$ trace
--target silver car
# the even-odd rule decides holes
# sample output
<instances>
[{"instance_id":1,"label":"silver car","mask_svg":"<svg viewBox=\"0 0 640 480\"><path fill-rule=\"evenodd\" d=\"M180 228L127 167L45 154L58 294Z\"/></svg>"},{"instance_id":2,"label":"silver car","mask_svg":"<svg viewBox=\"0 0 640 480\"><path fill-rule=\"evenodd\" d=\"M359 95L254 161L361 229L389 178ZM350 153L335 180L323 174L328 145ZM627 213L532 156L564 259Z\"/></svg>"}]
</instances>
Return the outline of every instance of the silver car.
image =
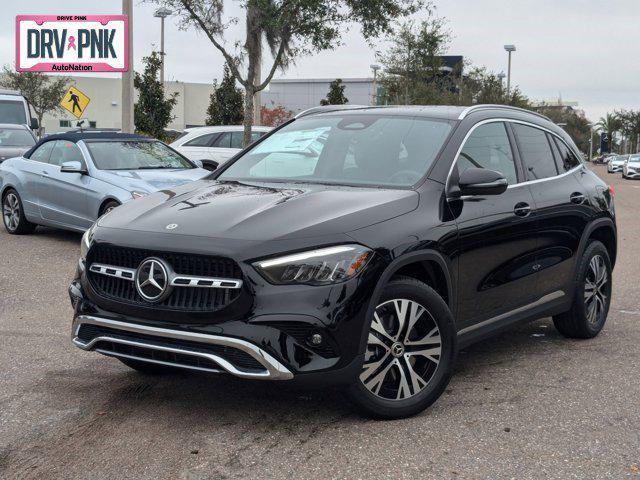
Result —
<instances>
[{"instance_id":1,"label":"silver car","mask_svg":"<svg viewBox=\"0 0 640 480\"><path fill-rule=\"evenodd\" d=\"M623 178L627 178L634 179L640 178L640 154L634 154L629 156L628 160L624 163L622 174Z\"/></svg>"},{"instance_id":2,"label":"silver car","mask_svg":"<svg viewBox=\"0 0 640 480\"><path fill-rule=\"evenodd\" d=\"M211 173L161 142L136 135L116 133L91 133L85 132L52 135L42 140L22 156L5 160L0 166L0 191L2 202L2 216L6 230L12 234L32 233L37 225L45 225L84 232L101 215L125 203L159 190L166 189L203 178Z\"/></svg>"},{"instance_id":3,"label":"silver car","mask_svg":"<svg viewBox=\"0 0 640 480\"><path fill-rule=\"evenodd\" d=\"M607 173L613 173L622 172L624 164L625 164L629 157L629 155L618 155L610 158L607 164Z\"/></svg>"},{"instance_id":4,"label":"silver car","mask_svg":"<svg viewBox=\"0 0 640 480\"><path fill-rule=\"evenodd\" d=\"M7 159L21 155L31 148L36 144L36 139L32 131L26 125L8 124L0 124L0 163Z\"/></svg>"}]
</instances>

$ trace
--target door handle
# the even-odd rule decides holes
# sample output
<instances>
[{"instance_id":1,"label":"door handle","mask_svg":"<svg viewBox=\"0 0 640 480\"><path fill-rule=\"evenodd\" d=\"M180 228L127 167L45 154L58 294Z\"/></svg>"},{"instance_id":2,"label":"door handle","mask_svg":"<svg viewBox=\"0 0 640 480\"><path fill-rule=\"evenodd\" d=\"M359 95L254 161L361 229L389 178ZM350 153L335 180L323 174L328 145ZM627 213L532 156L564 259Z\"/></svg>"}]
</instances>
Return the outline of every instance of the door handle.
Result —
<instances>
[{"instance_id":1,"label":"door handle","mask_svg":"<svg viewBox=\"0 0 640 480\"><path fill-rule=\"evenodd\" d=\"M515 215L519 216L524 217L528 216L531 212L531 206L528 204L524 202L520 202L515 205L514 210Z\"/></svg>"},{"instance_id":2,"label":"door handle","mask_svg":"<svg viewBox=\"0 0 640 480\"><path fill-rule=\"evenodd\" d=\"M573 203L580 205L585 203L586 201L586 196L583 194L579 192L575 192L570 195L570 201Z\"/></svg>"},{"instance_id":3,"label":"door handle","mask_svg":"<svg viewBox=\"0 0 640 480\"><path fill-rule=\"evenodd\" d=\"M43 176L49 176L49 173L45 170L43 170L42 173Z\"/></svg>"}]
</instances>

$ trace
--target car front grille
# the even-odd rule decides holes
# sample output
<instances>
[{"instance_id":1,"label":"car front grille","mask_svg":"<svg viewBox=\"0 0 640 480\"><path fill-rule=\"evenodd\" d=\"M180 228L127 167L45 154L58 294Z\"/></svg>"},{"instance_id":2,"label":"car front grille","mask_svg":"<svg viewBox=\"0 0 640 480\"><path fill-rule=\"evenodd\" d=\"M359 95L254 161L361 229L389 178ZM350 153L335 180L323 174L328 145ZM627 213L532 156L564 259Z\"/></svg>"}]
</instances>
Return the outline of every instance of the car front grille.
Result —
<instances>
[{"instance_id":1,"label":"car front grille","mask_svg":"<svg viewBox=\"0 0 640 480\"><path fill-rule=\"evenodd\" d=\"M109 300L139 306L153 306L159 309L189 312L214 312L227 306L240 296L241 289L227 288L195 288L176 286L168 297L157 303L149 303L141 297L135 287L135 283L128 279L105 275L88 270L87 275L92 287L99 296ZM177 274L199 277L209 277L233 279L242 279L242 273L238 264L229 258L214 256L199 255L128 248L104 244L94 244L87 255L87 265L102 264L135 270L147 257L157 257L167 262Z\"/></svg>"}]
</instances>

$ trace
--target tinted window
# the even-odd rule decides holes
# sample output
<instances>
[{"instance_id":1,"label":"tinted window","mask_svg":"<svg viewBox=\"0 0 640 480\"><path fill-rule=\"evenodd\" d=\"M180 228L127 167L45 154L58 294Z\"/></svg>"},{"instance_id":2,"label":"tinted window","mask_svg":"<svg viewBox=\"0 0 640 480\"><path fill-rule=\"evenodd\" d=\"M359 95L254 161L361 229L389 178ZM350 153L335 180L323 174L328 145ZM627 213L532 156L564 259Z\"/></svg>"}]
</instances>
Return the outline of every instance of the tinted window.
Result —
<instances>
[{"instance_id":1,"label":"tinted window","mask_svg":"<svg viewBox=\"0 0 640 480\"><path fill-rule=\"evenodd\" d=\"M197 137L183 144L183 146L188 146L205 147L209 146L212 140L219 135L219 132L215 132Z\"/></svg>"},{"instance_id":2,"label":"tinted window","mask_svg":"<svg viewBox=\"0 0 640 480\"><path fill-rule=\"evenodd\" d=\"M231 148L242 149L243 147L243 142L244 132L232 132L231 137ZM251 140L252 142L253 140L253 134Z\"/></svg>"},{"instance_id":3,"label":"tinted window","mask_svg":"<svg viewBox=\"0 0 640 480\"><path fill-rule=\"evenodd\" d=\"M25 111L25 104L21 101L0 100L0 123L19 124L25 124L27 123Z\"/></svg>"},{"instance_id":4,"label":"tinted window","mask_svg":"<svg viewBox=\"0 0 640 480\"><path fill-rule=\"evenodd\" d=\"M486 123L476 128L467 140L457 160L457 166L460 174L467 169L472 167L493 170L502 173L507 179L509 184L517 184L517 178L516 169L511 147L504 123L500 122Z\"/></svg>"},{"instance_id":5,"label":"tinted window","mask_svg":"<svg viewBox=\"0 0 640 480\"><path fill-rule=\"evenodd\" d=\"M558 175L558 172L549 142L545 131L539 129L519 124L513 123L512 125L517 139L520 153L525 169L528 180L533 180L547 178Z\"/></svg>"},{"instance_id":6,"label":"tinted window","mask_svg":"<svg viewBox=\"0 0 640 480\"><path fill-rule=\"evenodd\" d=\"M55 142L53 140L48 142L44 143L33 152L30 157L31 160L47 163L49 159L50 154Z\"/></svg>"},{"instance_id":7,"label":"tinted window","mask_svg":"<svg viewBox=\"0 0 640 480\"><path fill-rule=\"evenodd\" d=\"M80 162L82 165L84 161L83 157L77 145L69 141L59 140L52 143L55 143L48 162L53 165L60 166L64 163L72 161Z\"/></svg>"},{"instance_id":8,"label":"tinted window","mask_svg":"<svg viewBox=\"0 0 640 480\"><path fill-rule=\"evenodd\" d=\"M231 132L225 132L218 138L212 146L222 148L230 148L231 144Z\"/></svg>"},{"instance_id":9,"label":"tinted window","mask_svg":"<svg viewBox=\"0 0 640 480\"><path fill-rule=\"evenodd\" d=\"M132 170L155 169L189 169L194 167L190 162L161 142L139 141L93 141L85 143L91 154L95 167L102 170Z\"/></svg>"},{"instance_id":10,"label":"tinted window","mask_svg":"<svg viewBox=\"0 0 640 480\"><path fill-rule=\"evenodd\" d=\"M249 150L220 175L219 179L271 179L343 184L399 185L404 186L412 185L422 178L440 150L451 129L451 123L443 120L419 117L401 117L360 114L338 114L299 119L277 131Z\"/></svg>"},{"instance_id":11,"label":"tinted window","mask_svg":"<svg viewBox=\"0 0 640 480\"><path fill-rule=\"evenodd\" d=\"M36 144L33 135L28 131L23 129L9 128L0 129L0 147L31 147Z\"/></svg>"},{"instance_id":12,"label":"tinted window","mask_svg":"<svg viewBox=\"0 0 640 480\"><path fill-rule=\"evenodd\" d=\"M565 172L570 170L578 166L580 162L570 150L564 142L557 138L553 138L558 150L560 163L558 167L561 172Z\"/></svg>"}]
</instances>

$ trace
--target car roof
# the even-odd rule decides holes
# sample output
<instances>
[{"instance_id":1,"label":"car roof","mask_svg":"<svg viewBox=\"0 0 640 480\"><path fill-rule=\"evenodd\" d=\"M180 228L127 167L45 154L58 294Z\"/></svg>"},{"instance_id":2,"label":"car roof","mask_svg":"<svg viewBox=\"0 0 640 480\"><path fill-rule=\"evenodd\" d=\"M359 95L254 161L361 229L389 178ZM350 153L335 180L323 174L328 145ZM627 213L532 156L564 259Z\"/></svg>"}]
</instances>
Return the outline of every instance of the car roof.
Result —
<instances>
[{"instance_id":1,"label":"car roof","mask_svg":"<svg viewBox=\"0 0 640 480\"><path fill-rule=\"evenodd\" d=\"M16 129L20 129L29 131L31 129L27 126L28 125L20 124L0 123L0 129L9 129L13 128Z\"/></svg>"},{"instance_id":2,"label":"car roof","mask_svg":"<svg viewBox=\"0 0 640 480\"><path fill-rule=\"evenodd\" d=\"M30 158L30 155L41 145L48 142L58 140L64 140L76 143L82 140L143 140L150 141L154 139L142 135L113 132L81 132L73 133L68 132L62 133L53 134L41 139L29 150L24 155L25 158Z\"/></svg>"}]
</instances>

